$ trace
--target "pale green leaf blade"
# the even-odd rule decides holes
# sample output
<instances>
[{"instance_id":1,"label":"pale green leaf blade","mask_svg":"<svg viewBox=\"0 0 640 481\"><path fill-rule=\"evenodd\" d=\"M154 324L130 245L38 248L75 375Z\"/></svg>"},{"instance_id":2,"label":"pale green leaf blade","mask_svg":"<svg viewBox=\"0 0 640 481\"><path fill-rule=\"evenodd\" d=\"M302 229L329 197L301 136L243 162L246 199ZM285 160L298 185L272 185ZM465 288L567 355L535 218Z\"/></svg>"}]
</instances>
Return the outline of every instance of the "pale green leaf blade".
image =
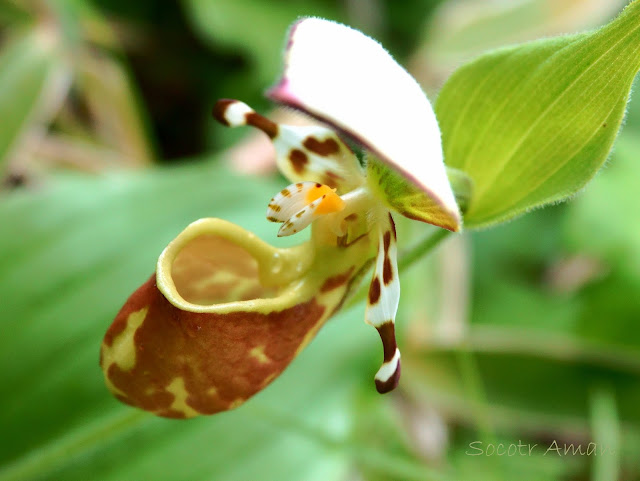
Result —
<instances>
[{"instance_id":1,"label":"pale green leaf blade","mask_svg":"<svg viewBox=\"0 0 640 481\"><path fill-rule=\"evenodd\" d=\"M474 180L474 196L465 217L466 227L480 227L507 220L532 208L563 200L579 191L595 174L607 158L622 121L632 82L640 66L640 2L636 0L612 23L592 33L538 41L489 53L458 70L444 86L436 104L436 111L442 131L445 161L448 165L464 171Z\"/></svg>"},{"instance_id":2,"label":"pale green leaf blade","mask_svg":"<svg viewBox=\"0 0 640 481\"><path fill-rule=\"evenodd\" d=\"M52 53L54 40L48 32L44 31L33 30L25 35L11 40L0 55L0 112L2 112L2 126L0 130L0 171L4 170L9 156L20 136L29 125L42 100L42 94L55 62L55 57Z\"/></svg>"}]
</instances>

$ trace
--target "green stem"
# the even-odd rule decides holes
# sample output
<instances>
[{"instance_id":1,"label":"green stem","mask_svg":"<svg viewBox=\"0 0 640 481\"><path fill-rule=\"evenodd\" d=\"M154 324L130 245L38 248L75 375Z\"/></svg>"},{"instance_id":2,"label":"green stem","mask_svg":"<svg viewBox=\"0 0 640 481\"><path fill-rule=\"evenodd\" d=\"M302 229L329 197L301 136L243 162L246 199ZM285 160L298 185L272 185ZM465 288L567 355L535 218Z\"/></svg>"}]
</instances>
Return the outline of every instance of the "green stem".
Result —
<instances>
[{"instance_id":1,"label":"green stem","mask_svg":"<svg viewBox=\"0 0 640 481\"><path fill-rule=\"evenodd\" d=\"M432 250L452 232L444 229L437 229L437 230L401 255L398 260L398 268L399 272L402 272Z\"/></svg>"},{"instance_id":2,"label":"green stem","mask_svg":"<svg viewBox=\"0 0 640 481\"><path fill-rule=\"evenodd\" d=\"M417 244L400 255L398 261L398 271L401 273L432 250L452 232L444 229L438 229L429 235ZM363 301L366 297L369 285L365 284L357 291L345 305L345 310L349 309Z\"/></svg>"}]
</instances>

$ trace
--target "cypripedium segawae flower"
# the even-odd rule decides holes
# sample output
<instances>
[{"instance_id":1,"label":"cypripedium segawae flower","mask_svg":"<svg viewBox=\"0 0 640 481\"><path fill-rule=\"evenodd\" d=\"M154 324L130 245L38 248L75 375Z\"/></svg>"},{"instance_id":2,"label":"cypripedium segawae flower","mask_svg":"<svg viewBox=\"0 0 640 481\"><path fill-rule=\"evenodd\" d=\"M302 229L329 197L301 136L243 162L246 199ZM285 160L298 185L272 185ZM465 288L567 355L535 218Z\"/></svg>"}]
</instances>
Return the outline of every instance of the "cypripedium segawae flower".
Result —
<instances>
[{"instance_id":1,"label":"cypripedium segawae flower","mask_svg":"<svg viewBox=\"0 0 640 481\"><path fill-rule=\"evenodd\" d=\"M230 127L253 126L263 131L274 142L279 170L293 183L266 201L266 219L280 225L277 236L290 236L310 227L311 239L293 248L274 248L234 224L210 217L193 222L167 246L158 259L156 273L130 297L107 332L102 346L101 363L108 388L122 401L165 417L189 417L236 408L275 379L353 292L362 277L373 267L364 321L378 329L383 345L383 362L374 378L378 392L390 392L400 381L400 352L396 344L394 324L400 294L395 227L392 212L454 231L460 230L461 218L443 162L439 129L431 106L418 84L377 42L349 27L317 18L305 18L294 24L290 31L282 80L267 93L271 99L318 119L330 127L280 125L265 118L240 101L220 100L213 111L217 120ZM367 151L364 168L343 138L354 140Z\"/></svg>"}]
</instances>

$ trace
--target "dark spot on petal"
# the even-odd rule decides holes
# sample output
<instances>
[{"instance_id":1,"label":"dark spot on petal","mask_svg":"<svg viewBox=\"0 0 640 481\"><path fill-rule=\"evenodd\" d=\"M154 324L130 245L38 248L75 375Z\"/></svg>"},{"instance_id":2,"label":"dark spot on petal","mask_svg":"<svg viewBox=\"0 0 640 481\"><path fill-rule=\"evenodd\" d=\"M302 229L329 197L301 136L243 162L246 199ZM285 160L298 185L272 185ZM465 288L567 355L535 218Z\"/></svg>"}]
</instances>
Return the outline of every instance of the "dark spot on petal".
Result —
<instances>
[{"instance_id":1,"label":"dark spot on petal","mask_svg":"<svg viewBox=\"0 0 640 481\"><path fill-rule=\"evenodd\" d=\"M278 125L265 117L261 115L254 112L245 114L246 123L261 130L265 133L272 139L278 136Z\"/></svg>"},{"instance_id":2,"label":"dark spot on petal","mask_svg":"<svg viewBox=\"0 0 640 481\"><path fill-rule=\"evenodd\" d=\"M390 212L389 213L389 221L392 228L393 233L394 237L394 240L397 240L397 234L395 224L392 216Z\"/></svg>"},{"instance_id":3,"label":"dark spot on petal","mask_svg":"<svg viewBox=\"0 0 640 481\"><path fill-rule=\"evenodd\" d=\"M339 184L340 182L344 180L345 179L341 176L332 171L325 171L324 174L323 182L327 185L332 188L336 188Z\"/></svg>"},{"instance_id":4,"label":"dark spot on petal","mask_svg":"<svg viewBox=\"0 0 640 481\"><path fill-rule=\"evenodd\" d=\"M313 136L309 136L304 140L303 145L305 148L312 152L325 157L338 152L340 148L338 142L332 138L328 138L323 141L320 141Z\"/></svg>"},{"instance_id":5,"label":"dark spot on petal","mask_svg":"<svg viewBox=\"0 0 640 481\"><path fill-rule=\"evenodd\" d=\"M393 274L390 260L386 255L384 260L383 267L383 281L385 285L388 285L393 279Z\"/></svg>"},{"instance_id":6,"label":"dark spot on petal","mask_svg":"<svg viewBox=\"0 0 640 481\"><path fill-rule=\"evenodd\" d=\"M385 322L377 328L379 334L383 345L384 355L384 362L390 362L395 354L395 352L397 347L396 343L395 334L395 327L393 321L390 320Z\"/></svg>"},{"instance_id":7,"label":"dark spot on petal","mask_svg":"<svg viewBox=\"0 0 640 481\"><path fill-rule=\"evenodd\" d=\"M276 204L269 204L268 207L275 212L280 212L281 210L281 206Z\"/></svg>"},{"instance_id":8,"label":"dark spot on petal","mask_svg":"<svg viewBox=\"0 0 640 481\"><path fill-rule=\"evenodd\" d=\"M289 159L295 172L301 174L304 172L306 164L308 164L309 160L306 154L302 151L298 149L293 149L289 154Z\"/></svg>"},{"instance_id":9,"label":"dark spot on petal","mask_svg":"<svg viewBox=\"0 0 640 481\"><path fill-rule=\"evenodd\" d=\"M345 221L352 222L357 220L358 216L358 214L356 213L352 213L344 218Z\"/></svg>"},{"instance_id":10,"label":"dark spot on petal","mask_svg":"<svg viewBox=\"0 0 640 481\"><path fill-rule=\"evenodd\" d=\"M296 214L296 218L299 218L304 214L306 210L304 209L302 210Z\"/></svg>"},{"instance_id":11,"label":"dark spot on petal","mask_svg":"<svg viewBox=\"0 0 640 481\"><path fill-rule=\"evenodd\" d=\"M387 254L390 246L391 236L391 234L388 230L384 235L384 247L385 255Z\"/></svg>"},{"instance_id":12,"label":"dark spot on petal","mask_svg":"<svg viewBox=\"0 0 640 481\"><path fill-rule=\"evenodd\" d=\"M228 107L232 104L238 101L231 99L221 99L216 102L212 111L212 114L215 119L223 125L230 126L230 125L226 118L226 112Z\"/></svg>"},{"instance_id":13,"label":"dark spot on petal","mask_svg":"<svg viewBox=\"0 0 640 481\"><path fill-rule=\"evenodd\" d=\"M378 301L380 297L381 290L380 282L376 275L372 280L369 290L368 296L369 304L374 306Z\"/></svg>"},{"instance_id":14,"label":"dark spot on petal","mask_svg":"<svg viewBox=\"0 0 640 481\"><path fill-rule=\"evenodd\" d=\"M297 183L296 186L299 193L302 189L303 189L304 185L303 183Z\"/></svg>"},{"instance_id":15,"label":"dark spot on petal","mask_svg":"<svg viewBox=\"0 0 640 481\"><path fill-rule=\"evenodd\" d=\"M348 235L341 236L336 239L336 245L339 247L344 248L352 246L354 244L362 239L364 239L368 237L368 233L364 233L352 240L350 240Z\"/></svg>"},{"instance_id":16,"label":"dark spot on petal","mask_svg":"<svg viewBox=\"0 0 640 481\"><path fill-rule=\"evenodd\" d=\"M327 278L327 279L320 288L320 292L325 292L330 291L339 287L347 283L349 280L354 269L354 266L353 266L343 273L332 277Z\"/></svg>"},{"instance_id":17,"label":"dark spot on petal","mask_svg":"<svg viewBox=\"0 0 640 481\"><path fill-rule=\"evenodd\" d=\"M268 218L267 216L267 220L271 222L281 222L281 221L274 217L269 216Z\"/></svg>"},{"instance_id":18,"label":"dark spot on petal","mask_svg":"<svg viewBox=\"0 0 640 481\"><path fill-rule=\"evenodd\" d=\"M285 197L290 197L291 195L290 191L287 189L283 189L280 193Z\"/></svg>"},{"instance_id":19,"label":"dark spot on petal","mask_svg":"<svg viewBox=\"0 0 640 481\"><path fill-rule=\"evenodd\" d=\"M328 186L333 189L337 188L338 186L337 182L335 180L328 176L325 176L322 180L324 184Z\"/></svg>"}]
</instances>

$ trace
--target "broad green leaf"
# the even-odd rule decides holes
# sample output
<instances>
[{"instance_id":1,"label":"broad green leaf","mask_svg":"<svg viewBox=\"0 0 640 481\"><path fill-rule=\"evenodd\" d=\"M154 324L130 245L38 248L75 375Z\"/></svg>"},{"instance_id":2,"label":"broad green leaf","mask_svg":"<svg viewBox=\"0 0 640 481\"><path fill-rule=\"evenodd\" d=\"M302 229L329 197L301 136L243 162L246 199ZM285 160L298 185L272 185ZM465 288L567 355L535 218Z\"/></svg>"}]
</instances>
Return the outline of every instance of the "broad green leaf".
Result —
<instances>
[{"instance_id":1,"label":"broad green leaf","mask_svg":"<svg viewBox=\"0 0 640 481\"><path fill-rule=\"evenodd\" d=\"M592 33L542 40L489 53L458 70L445 84L436 103L436 111L442 132L445 163L468 173L474 182L474 195L465 217L466 228L477 228L505 221L536 207L563 200L579 191L595 174L607 158L622 121L631 85L640 65L640 0L635 0L610 24Z\"/></svg>"},{"instance_id":2,"label":"broad green leaf","mask_svg":"<svg viewBox=\"0 0 640 481\"><path fill-rule=\"evenodd\" d=\"M0 112L2 112L2 126L0 130L0 173L5 169L7 161L12 149L32 120L34 115L42 103L44 90L55 63L56 58L53 52L55 45L55 39L50 32L43 30L33 30L23 36L14 39L7 44L0 55Z\"/></svg>"},{"instance_id":3,"label":"broad green leaf","mask_svg":"<svg viewBox=\"0 0 640 481\"><path fill-rule=\"evenodd\" d=\"M372 380L380 359L378 340L362 323L362 311L330 322L311 345L274 384L236 411L182 422L157 418L117 402L107 391L98 364L99 347L105 331L127 296L152 273L159 252L186 224L199 217L216 216L237 222L266 240L275 241L277 228L264 219L264 208L281 183L237 177L212 164L193 164L185 167L91 178L77 176L54 178L32 190L15 191L0 202L0 224L6 227L0 236L0 331L0 427L0 480L107 480L140 479L309 480L346 479L356 466L376 472L383 479L433 479L423 474L423 464L408 448L401 437L392 438L387 428L384 437L369 426L369 437L360 439L361 423L376 424L374 419L355 416L365 399L371 396L383 403L391 400L377 396ZM393 453L385 450L387 442L394 445Z\"/></svg>"}]
</instances>

